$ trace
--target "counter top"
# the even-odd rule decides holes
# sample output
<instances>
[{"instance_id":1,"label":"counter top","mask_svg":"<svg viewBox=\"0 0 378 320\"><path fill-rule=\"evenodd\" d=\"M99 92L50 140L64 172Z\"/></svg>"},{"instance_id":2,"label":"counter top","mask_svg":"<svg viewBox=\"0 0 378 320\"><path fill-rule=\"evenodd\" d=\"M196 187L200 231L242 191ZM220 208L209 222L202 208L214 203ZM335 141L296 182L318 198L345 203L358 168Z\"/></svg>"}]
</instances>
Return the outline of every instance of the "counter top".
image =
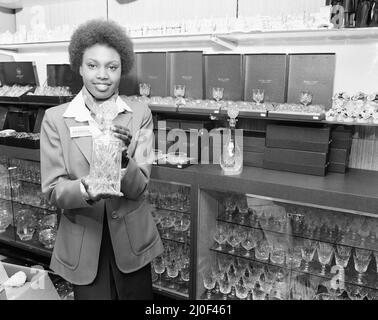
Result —
<instances>
[{"instance_id":1,"label":"counter top","mask_svg":"<svg viewBox=\"0 0 378 320\"><path fill-rule=\"evenodd\" d=\"M333 208L344 211L363 213L374 215L378 214L378 171L351 169L345 174L329 173L324 177L308 175L250 167L244 167L242 174L235 176L225 176L222 172L219 165L193 165L185 169L175 169L158 166L153 166L152 177L167 180L190 183L186 177L191 176L193 182L198 184L199 188L212 190L237 192L273 198L280 200Z\"/></svg>"}]
</instances>

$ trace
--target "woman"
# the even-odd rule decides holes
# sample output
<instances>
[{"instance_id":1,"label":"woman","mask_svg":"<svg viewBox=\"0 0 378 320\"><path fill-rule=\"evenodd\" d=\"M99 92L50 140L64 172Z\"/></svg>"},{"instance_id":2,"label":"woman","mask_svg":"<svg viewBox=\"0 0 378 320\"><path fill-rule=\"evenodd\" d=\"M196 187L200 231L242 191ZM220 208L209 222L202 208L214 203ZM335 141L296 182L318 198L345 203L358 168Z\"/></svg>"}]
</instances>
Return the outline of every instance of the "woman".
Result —
<instances>
[{"instance_id":1,"label":"woman","mask_svg":"<svg viewBox=\"0 0 378 320\"><path fill-rule=\"evenodd\" d=\"M122 74L126 75L132 67L134 60L133 46L121 27L113 23L100 20L92 20L80 26L72 36L69 48L71 68L82 76L84 87L69 104L65 104L46 110L41 129L41 167L42 191L51 203L64 210L60 220L59 228L51 261L51 269L64 278L74 284L75 299L152 299L152 285L150 264L151 260L163 252L163 246L144 195L149 181L153 141L153 130L152 115L147 105L137 102L127 103L118 93L118 88ZM122 154L122 168L121 193L94 193L88 178L92 148L92 136L98 133L100 127L96 121L103 101L110 101L116 104L118 114L114 121L114 135L123 141L125 150Z\"/></svg>"}]
</instances>

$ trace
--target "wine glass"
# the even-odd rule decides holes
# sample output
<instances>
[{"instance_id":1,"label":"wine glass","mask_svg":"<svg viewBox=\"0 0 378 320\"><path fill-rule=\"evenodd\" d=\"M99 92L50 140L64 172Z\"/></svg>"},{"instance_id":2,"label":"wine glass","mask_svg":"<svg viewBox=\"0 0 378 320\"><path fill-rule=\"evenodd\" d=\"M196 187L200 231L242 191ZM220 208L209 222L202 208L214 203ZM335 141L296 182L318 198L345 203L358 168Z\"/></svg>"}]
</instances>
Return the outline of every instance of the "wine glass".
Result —
<instances>
[{"instance_id":1,"label":"wine glass","mask_svg":"<svg viewBox=\"0 0 378 320\"><path fill-rule=\"evenodd\" d=\"M162 256L157 256L157 257L153 259L152 263L154 270L158 276L158 280L156 284L159 286L163 285L162 284L161 276L165 271L166 267L165 266L164 260Z\"/></svg>"},{"instance_id":2,"label":"wine glass","mask_svg":"<svg viewBox=\"0 0 378 320\"><path fill-rule=\"evenodd\" d=\"M223 295L222 298L223 300L227 300L227 295L231 293L231 287L232 287L228 277L228 274L226 273L224 273L224 275L222 279L220 281L220 291Z\"/></svg>"},{"instance_id":3,"label":"wine glass","mask_svg":"<svg viewBox=\"0 0 378 320\"><path fill-rule=\"evenodd\" d=\"M302 91L300 94L300 103L304 105L305 107L310 104L311 104L313 98L313 94L309 91Z\"/></svg>"},{"instance_id":4,"label":"wine glass","mask_svg":"<svg viewBox=\"0 0 378 320\"><path fill-rule=\"evenodd\" d=\"M257 242L257 244L255 250L255 258L262 261L268 261L269 259L269 257L272 247L269 243L265 237L264 238Z\"/></svg>"},{"instance_id":5,"label":"wine glass","mask_svg":"<svg viewBox=\"0 0 378 320\"><path fill-rule=\"evenodd\" d=\"M203 273L203 283L206 290L206 299L209 300L212 298L212 291L215 287L216 283L216 278L213 273L212 270L206 269Z\"/></svg>"},{"instance_id":6,"label":"wine glass","mask_svg":"<svg viewBox=\"0 0 378 320\"><path fill-rule=\"evenodd\" d=\"M12 221L12 216L8 209L1 209L0 212L0 233L6 232L5 231L11 223Z\"/></svg>"},{"instance_id":7,"label":"wine glass","mask_svg":"<svg viewBox=\"0 0 378 320\"><path fill-rule=\"evenodd\" d=\"M354 263L355 269L358 273L357 283L361 285L362 283L363 285L363 278L362 280L363 274L367 271L371 258L371 251L368 250L355 248L354 257Z\"/></svg>"},{"instance_id":8,"label":"wine glass","mask_svg":"<svg viewBox=\"0 0 378 320\"><path fill-rule=\"evenodd\" d=\"M320 242L319 240L317 250L319 262L321 263L322 267L320 274L324 276L326 271L326 265L328 265L330 263L334 249L333 250L333 245L329 244L330 243Z\"/></svg>"},{"instance_id":9,"label":"wine glass","mask_svg":"<svg viewBox=\"0 0 378 320\"><path fill-rule=\"evenodd\" d=\"M302 257L305 262L304 271L307 272L309 271L309 263L312 261L316 250L317 242L313 240L305 239L301 248L302 256Z\"/></svg>"},{"instance_id":10,"label":"wine glass","mask_svg":"<svg viewBox=\"0 0 378 320\"><path fill-rule=\"evenodd\" d=\"M351 255L351 252L352 248L347 246L339 245L336 246L335 255L336 265L337 265L344 268L344 270L347 266Z\"/></svg>"},{"instance_id":11,"label":"wine glass","mask_svg":"<svg viewBox=\"0 0 378 320\"><path fill-rule=\"evenodd\" d=\"M213 99L217 101L218 102L223 99L224 89L225 88L219 87L213 87L212 90L212 95Z\"/></svg>"},{"instance_id":12,"label":"wine glass","mask_svg":"<svg viewBox=\"0 0 378 320\"><path fill-rule=\"evenodd\" d=\"M244 257L248 258L251 257L250 250L254 248L256 245L256 239L253 234L253 233L252 229L251 231L248 231L247 236L241 243L242 246L246 251L244 255Z\"/></svg>"},{"instance_id":13,"label":"wine glass","mask_svg":"<svg viewBox=\"0 0 378 320\"><path fill-rule=\"evenodd\" d=\"M150 84L146 83L139 83L139 91L140 95L144 98L147 98L150 94L151 87Z\"/></svg>"},{"instance_id":14,"label":"wine glass","mask_svg":"<svg viewBox=\"0 0 378 320\"><path fill-rule=\"evenodd\" d=\"M216 229L213 235L213 239L215 240L218 245L216 249L216 250L223 251L223 243L224 245L227 241L228 234L227 231L227 227L225 224L217 223L216 228Z\"/></svg>"},{"instance_id":15,"label":"wine glass","mask_svg":"<svg viewBox=\"0 0 378 320\"><path fill-rule=\"evenodd\" d=\"M235 285L235 289L236 297L242 300L245 300L248 296L249 290L245 283L242 276L241 276Z\"/></svg>"},{"instance_id":16,"label":"wine glass","mask_svg":"<svg viewBox=\"0 0 378 320\"><path fill-rule=\"evenodd\" d=\"M241 195L243 196L238 197L236 204L238 209L239 215L239 222L241 225L245 225L245 221L247 216L249 212L248 209L248 205L247 200L245 195Z\"/></svg>"},{"instance_id":17,"label":"wine glass","mask_svg":"<svg viewBox=\"0 0 378 320\"><path fill-rule=\"evenodd\" d=\"M36 219L30 210L20 210L22 211L19 216L17 220L17 234L19 237L21 241L28 241L32 239L36 228L36 223L37 223Z\"/></svg>"},{"instance_id":18,"label":"wine glass","mask_svg":"<svg viewBox=\"0 0 378 320\"><path fill-rule=\"evenodd\" d=\"M287 246L285 242L285 239L281 237L276 237L278 238L273 241L272 250L270 255L270 259L272 263L280 265L283 265L285 260L285 253L287 250Z\"/></svg>"},{"instance_id":19,"label":"wine glass","mask_svg":"<svg viewBox=\"0 0 378 320\"><path fill-rule=\"evenodd\" d=\"M252 290L253 300L265 300L265 295L266 297L265 291L262 290L260 284L257 282L254 289Z\"/></svg>"},{"instance_id":20,"label":"wine glass","mask_svg":"<svg viewBox=\"0 0 378 320\"><path fill-rule=\"evenodd\" d=\"M302 259L301 247L299 243L294 243L292 247L288 248L287 252L286 253L286 264L289 268L293 268L295 269L300 268L301 263Z\"/></svg>"},{"instance_id":21,"label":"wine glass","mask_svg":"<svg viewBox=\"0 0 378 320\"><path fill-rule=\"evenodd\" d=\"M174 89L173 92L176 99L175 103L176 103L177 107L178 106L185 104L185 100L184 98L186 90L186 86L184 85L174 85Z\"/></svg>"},{"instance_id":22,"label":"wine glass","mask_svg":"<svg viewBox=\"0 0 378 320\"><path fill-rule=\"evenodd\" d=\"M172 259L167 265L166 268L168 277L172 279L171 280L170 288L175 288L175 278L178 276L179 272L179 268L177 263L176 260Z\"/></svg>"},{"instance_id":23,"label":"wine glass","mask_svg":"<svg viewBox=\"0 0 378 320\"><path fill-rule=\"evenodd\" d=\"M164 216L163 215L160 221L160 224L163 230L163 232L162 236L167 239L171 239L172 237L171 233L170 232L170 228L172 228L174 226L175 220L171 212L166 212Z\"/></svg>"},{"instance_id":24,"label":"wine glass","mask_svg":"<svg viewBox=\"0 0 378 320\"><path fill-rule=\"evenodd\" d=\"M257 105L262 104L260 103L264 100L264 96L265 94L263 89L253 89L252 92L252 98L256 103Z\"/></svg>"}]
</instances>

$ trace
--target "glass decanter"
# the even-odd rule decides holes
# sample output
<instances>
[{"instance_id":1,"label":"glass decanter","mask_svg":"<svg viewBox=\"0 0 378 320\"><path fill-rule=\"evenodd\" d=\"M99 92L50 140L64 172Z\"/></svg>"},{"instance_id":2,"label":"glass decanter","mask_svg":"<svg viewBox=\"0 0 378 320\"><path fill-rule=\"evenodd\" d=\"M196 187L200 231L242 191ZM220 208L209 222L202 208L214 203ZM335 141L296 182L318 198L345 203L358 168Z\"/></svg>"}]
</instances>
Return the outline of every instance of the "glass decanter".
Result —
<instances>
[{"instance_id":1,"label":"glass decanter","mask_svg":"<svg viewBox=\"0 0 378 320\"><path fill-rule=\"evenodd\" d=\"M93 142L92 159L90 167L90 173L91 187L95 193L116 192L120 192L121 178L122 141L114 136L111 131L112 121L117 115L117 108L114 102L110 101L103 103L100 109L102 113L103 125L103 134L93 138Z\"/></svg>"},{"instance_id":2,"label":"glass decanter","mask_svg":"<svg viewBox=\"0 0 378 320\"><path fill-rule=\"evenodd\" d=\"M235 128L239 112L237 108L230 106L228 109L227 113L229 117L229 134L225 137L226 143L223 144L223 149L220 161L220 165L225 175L235 175L240 174L243 168L243 155L237 143L235 136Z\"/></svg>"}]
</instances>

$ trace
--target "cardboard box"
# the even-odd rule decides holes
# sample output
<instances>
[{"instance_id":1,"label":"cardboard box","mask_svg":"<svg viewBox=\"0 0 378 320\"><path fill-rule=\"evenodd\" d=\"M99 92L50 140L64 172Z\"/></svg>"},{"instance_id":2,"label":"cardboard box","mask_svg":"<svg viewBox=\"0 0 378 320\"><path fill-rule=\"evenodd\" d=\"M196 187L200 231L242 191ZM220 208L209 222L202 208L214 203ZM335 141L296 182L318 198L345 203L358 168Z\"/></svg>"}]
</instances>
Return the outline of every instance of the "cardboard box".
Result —
<instances>
[{"instance_id":1,"label":"cardboard box","mask_svg":"<svg viewBox=\"0 0 378 320\"><path fill-rule=\"evenodd\" d=\"M342 173L346 173L347 169L348 169L348 165L345 163L330 162L329 164L328 171L331 172Z\"/></svg>"},{"instance_id":2,"label":"cardboard box","mask_svg":"<svg viewBox=\"0 0 378 320\"><path fill-rule=\"evenodd\" d=\"M6 297L7 300L61 300L51 280L48 275L47 271L39 269L26 267L7 263L2 263L5 270L9 278L14 274L19 271L23 271L27 276L27 282L23 286L18 288L8 287L5 288L5 296L3 293L2 298Z\"/></svg>"},{"instance_id":3,"label":"cardboard box","mask_svg":"<svg viewBox=\"0 0 378 320\"><path fill-rule=\"evenodd\" d=\"M243 155L243 165L246 166L263 167L263 165L264 153L257 152L253 152L247 151L244 150Z\"/></svg>"},{"instance_id":4,"label":"cardboard box","mask_svg":"<svg viewBox=\"0 0 378 320\"><path fill-rule=\"evenodd\" d=\"M264 89L264 102L271 102L282 103L286 102L287 86L287 75L288 71L287 54L248 54L243 56L244 74L244 101L253 101L252 96L252 89Z\"/></svg>"},{"instance_id":5,"label":"cardboard box","mask_svg":"<svg viewBox=\"0 0 378 320\"><path fill-rule=\"evenodd\" d=\"M290 149L272 148L266 147L264 154L264 160L272 162L277 162L289 164L308 166L324 167L327 163L328 159L328 154L326 153L306 151L294 150Z\"/></svg>"},{"instance_id":6,"label":"cardboard box","mask_svg":"<svg viewBox=\"0 0 378 320\"><path fill-rule=\"evenodd\" d=\"M329 148L330 134L330 127L310 127L296 126L276 125L270 124L267 126L266 137L266 146L271 147L291 149L309 151L327 153Z\"/></svg>"},{"instance_id":7,"label":"cardboard box","mask_svg":"<svg viewBox=\"0 0 378 320\"><path fill-rule=\"evenodd\" d=\"M313 95L312 104L320 104L330 108L332 105L332 99L334 83L335 65L335 53L331 53L327 54L289 54L289 61L288 92L288 103L299 103L300 95L301 91L310 91Z\"/></svg>"},{"instance_id":8,"label":"cardboard box","mask_svg":"<svg viewBox=\"0 0 378 320\"><path fill-rule=\"evenodd\" d=\"M235 101L242 100L243 95L242 74L242 55L238 54L208 54L204 56L205 80L205 99L213 99L212 88L217 87L224 87L223 100L231 100Z\"/></svg>"},{"instance_id":9,"label":"cardboard box","mask_svg":"<svg viewBox=\"0 0 378 320\"><path fill-rule=\"evenodd\" d=\"M159 96L164 97L168 96L168 88L167 65L167 54L164 52L145 52L143 53L136 53L137 72L137 76L139 83L148 83L151 87L150 96Z\"/></svg>"},{"instance_id":10,"label":"cardboard box","mask_svg":"<svg viewBox=\"0 0 378 320\"><path fill-rule=\"evenodd\" d=\"M188 98L199 99L203 99L203 66L202 51L182 51L178 52L169 52L167 58L168 58L169 80L169 91L170 96L174 96L174 85L185 85L185 97Z\"/></svg>"}]
</instances>

